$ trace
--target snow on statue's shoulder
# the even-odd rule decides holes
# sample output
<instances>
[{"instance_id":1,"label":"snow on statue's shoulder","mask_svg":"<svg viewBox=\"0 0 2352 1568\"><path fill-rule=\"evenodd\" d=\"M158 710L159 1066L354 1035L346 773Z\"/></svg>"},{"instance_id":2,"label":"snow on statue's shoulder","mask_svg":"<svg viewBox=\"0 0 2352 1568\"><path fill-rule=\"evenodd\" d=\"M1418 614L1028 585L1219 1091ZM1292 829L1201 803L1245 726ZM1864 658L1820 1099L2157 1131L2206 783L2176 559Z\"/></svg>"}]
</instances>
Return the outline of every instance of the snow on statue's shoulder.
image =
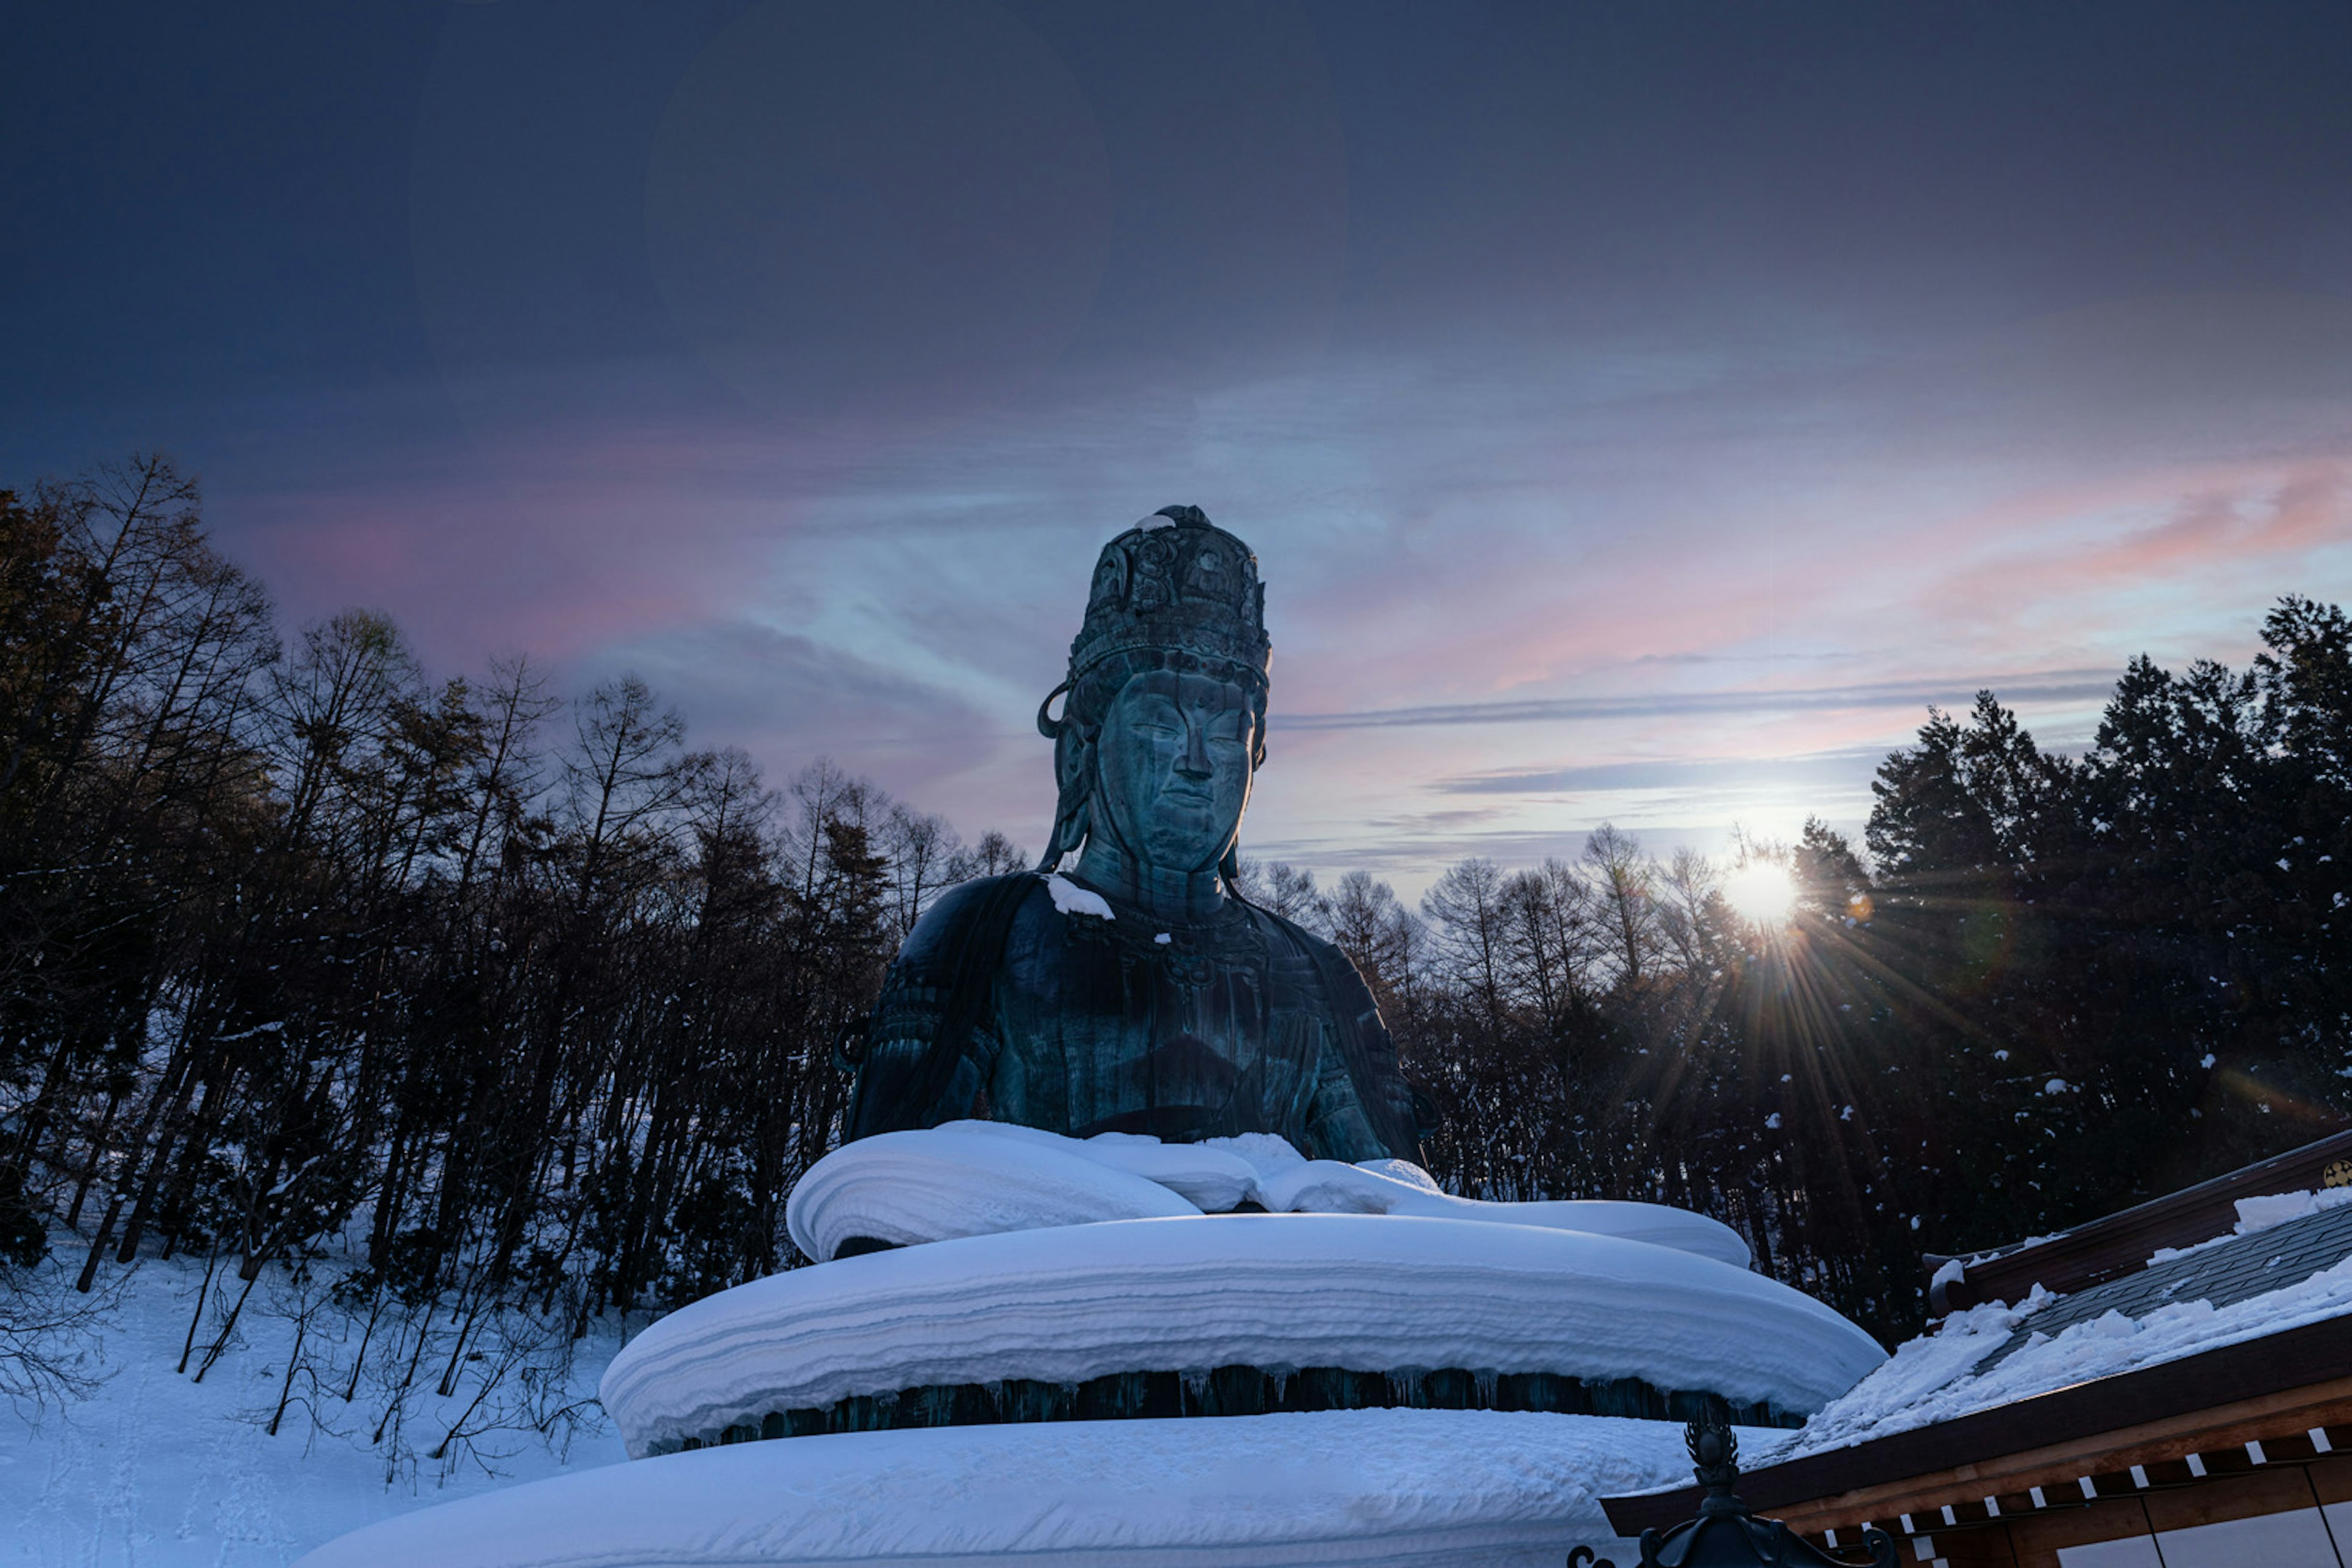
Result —
<instances>
[{"instance_id":1,"label":"snow on statue's shoulder","mask_svg":"<svg viewBox=\"0 0 2352 1568\"><path fill-rule=\"evenodd\" d=\"M1098 894L1077 885L1056 872L1046 877L1047 887L1055 909L1066 916L1086 915L1108 921L1115 920L1115 914L1107 900Z\"/></svg>"}]
</instances>

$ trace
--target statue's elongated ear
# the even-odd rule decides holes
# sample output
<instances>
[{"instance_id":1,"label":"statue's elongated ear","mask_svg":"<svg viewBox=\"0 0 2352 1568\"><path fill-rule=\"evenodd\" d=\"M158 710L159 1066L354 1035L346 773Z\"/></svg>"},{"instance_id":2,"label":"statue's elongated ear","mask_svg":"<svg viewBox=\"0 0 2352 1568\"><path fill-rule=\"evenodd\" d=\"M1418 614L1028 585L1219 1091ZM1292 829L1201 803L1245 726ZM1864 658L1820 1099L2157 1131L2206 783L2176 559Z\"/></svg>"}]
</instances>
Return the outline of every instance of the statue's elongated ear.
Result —
<instances>
[{"instance_id":1,"label":"statue's elongated ear","mask_svg":"<svg viewBox=\"0 0 2352 1568\"><path fill-rule=\"evenodd\" d=\"M1048 693L1041 703L1036 715L1036 724L1040 733L1049 740L1058 740L1067 719L1067 704L1062 718L1056 719L1048 712L1055 698L1070 692L1073 687L1072 680L1066 679Z\"/></svg>"},{"instance_id":2,"label":"statue's elongated ear","mask_svg":"<svg viewBox=\"0 0 2352 1568\"><path fill-rule=\"evenodd\" d=\"M1060 720L1050 720L1041 705L1039 719L1041 731L1052 723L1057 789L1055 818L1038 870L1048 873L1056 868L1064 856L1076 850L1084 841L1090 826L1090 805L1094 788L1095 733L1071 722L1066 707Z\"/></svg>"},{"instance_id":3,"label":"statue's elongated ear","mask_svg":"<svg viewBox=\"0 0 2352 1568\"><path fill-rule=\"evenodd\" d=\"M1065 857L1077 849L1085 841L1089 817L1086 804L1082 801L1058 815L1045 852L1034 869L1040 873L1050 873L1057 869Z\"/></svg>"},{"instance_id":4,"label":"statue's elongated ear","mask_svg":"<svg viewBox=\"0 0 2352 1568\"><path fill-rule=\"evenodd\" d=\"M1062 822L1057 837L1056 860L1064 855L1076 854L1083 846L1089 834L1091 826L1090 800L1083 795Z\"/></svg>"}]
</instances>

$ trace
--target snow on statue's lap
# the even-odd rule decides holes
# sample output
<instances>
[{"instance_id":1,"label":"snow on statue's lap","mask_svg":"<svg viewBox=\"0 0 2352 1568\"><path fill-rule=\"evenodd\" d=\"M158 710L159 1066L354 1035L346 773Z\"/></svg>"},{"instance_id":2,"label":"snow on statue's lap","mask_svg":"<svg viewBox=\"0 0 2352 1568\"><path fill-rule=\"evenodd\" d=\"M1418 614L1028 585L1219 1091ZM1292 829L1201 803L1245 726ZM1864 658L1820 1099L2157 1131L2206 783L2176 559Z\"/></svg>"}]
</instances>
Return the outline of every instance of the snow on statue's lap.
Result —
<instances>
[{"instance_id":1,"label":"snow on statue's lap","mask_svg":"<svg viewBox=\"0 0 2352 1568\"><path fill-rule=\"evenodd\" d=\"M1074 1226L1108 1220L1198 1215L1199 1207L1162 1184L1087 1157L1080 1143L1045 1132L961 1122L948 1127L880 1134L835 1151L805 1173L787 1200L787 1224L795 1246L814 1260L827 1260L851 1237L902 1245L1032 1228Z\"/></svg>"},{"instance_id":2,"label":"snow on statue's lap","mask_svg":"<svg viewBox=\"0 0 2352 1568\"><path fill-rule=\"evenodd\" d=\"M1394 1159L1351 1164L1305 1158L1278 1136L1254 1133L1187 1144L1117 1132L1079 1140L1015 1124L969 1121L872 1136L834 1150L807 1172L788 1200L787 1221L794 1244L813 1260L831 1259L853 1238L905 1245L1024 1229L1234 1209L1247 1202L1276 1211L1401 1215L1582 1231L1643 1241L1745 1267L1750 1255L1738 1232L1705 1216L1657 1205L1601 1199L1497 1204L1444 1194L1418 1166Z\"/></svg>"}]
</instances>

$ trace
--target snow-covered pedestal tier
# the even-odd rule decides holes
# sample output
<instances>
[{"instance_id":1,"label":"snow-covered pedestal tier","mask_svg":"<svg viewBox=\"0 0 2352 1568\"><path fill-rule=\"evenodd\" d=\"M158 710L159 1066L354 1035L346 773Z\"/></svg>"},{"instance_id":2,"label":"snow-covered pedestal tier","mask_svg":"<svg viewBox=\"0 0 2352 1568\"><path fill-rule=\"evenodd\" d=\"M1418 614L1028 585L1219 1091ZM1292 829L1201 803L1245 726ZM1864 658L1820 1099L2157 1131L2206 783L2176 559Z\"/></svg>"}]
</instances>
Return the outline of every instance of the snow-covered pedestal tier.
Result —
<instances>
[{"instance_id":1,"label":"snow-covered pedestal tier","mask_svg":"<svg viewBox=\"0 0 2352 1568\"><path fill-rule=\"evenodd\" d=\"M1264 1214L1118 1221L975 1237L838 1260L753 1282L697 1302L654 1323L612 1363L600 1391L633 1456L725 1441L864 1428L1079 1416L1254 1413L1256 1409L1362 1404L1500 1405L1666 1417L1668 1393L1714 1393L1768 1418L1811 1413L1884 1360L1876 1342L1831 1310L1769 1279L1717 1260L1640 1241L1537 1227L1392 1215Z\"/></svg>"},{"instance_id":2,"label":"snow-covered pedestal tier","mask_svg":"<svg viewBox=\"0 0 2352 1568\"><path fill-rule=\"evenodd\" d=\"M1483 1203L1445 1195L1418 1167L1393 1159L1356 1165L1305 1159L1282 1139L1258 1134L1181 1145L1119 1133L1081 1141L1003 1123L970 1121L860 1140L819 1161L792 1193L787 1220L796 1246L826 1263L724 1291L660 1321L628 1346L608 1370L601 1395L635 1456L751 1440L908 1427L1408 1406L1668 1417L1696 1394L1721 1394L1748 1420L1785 1424L1820 1406L1885 1359L1869 1337L1820 1303L1748 1270L1745 1242L1718 1222L1655 1205L1609 1202Z\"/></svg>"},{"instance_id":3,"label":"snow-covered pedestal tier","mask_svg":"<svg viewBox=\"0 0 2352 1568\"><path fill-rule=\"evenodd\" d=\"M598 1469L430 1510L367 1528L310 1554L300 1568L743 1568L754 1564L939 1565L1015 1562L1039 1568L1104 1563L1165 1568L1285 1568L1291 1564L1349 1564L1360 1568L1556 1568L1570 1544L1612 1545L1597 1497L1661 1484L1687 1473L1680 1428L1666 1424L1597 1417L1456 1411L1370 1410L1218 1420L1148 1420L861 1434L724 1447ZM1783 1433L1742 1432L1743 1457L1768 1455Z\"/></svg>"}]
</instances>

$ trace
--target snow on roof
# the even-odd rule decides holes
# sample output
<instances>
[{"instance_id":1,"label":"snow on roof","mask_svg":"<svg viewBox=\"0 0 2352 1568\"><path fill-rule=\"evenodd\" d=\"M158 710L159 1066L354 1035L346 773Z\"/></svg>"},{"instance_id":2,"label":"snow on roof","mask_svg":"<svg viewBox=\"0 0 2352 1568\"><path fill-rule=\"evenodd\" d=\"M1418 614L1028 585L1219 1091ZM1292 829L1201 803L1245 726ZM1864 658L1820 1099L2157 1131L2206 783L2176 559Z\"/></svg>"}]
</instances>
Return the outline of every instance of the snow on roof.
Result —
<instances>
[{"instance_id":1,"label":"snow on roof","mask_svg":"<svg viewBox=\"0 0 2352 1568\"><path fill-rule=\"evenodd\" d=\"M1885 1359L1874 1341L1829 1308L1777 1281L1720 1261L1644 1242L1565 1230L1386 1215L1256 1215L1131 1220L972 1237L853 1258L772 1276L699 1300L654 1323L614 1358L601 1397L635 1456L690 1436L707 1441L773 1412L821 1408L852 1396L1020 1379L1063 1384L1135 1371L1202 1374L1237 1364L1280 1375L1316 1366L1381 1372L1444 1370L1643 1380L1660 1389L1711 1392L1792 1412L1814 1411Z\"/></svg>"},{"instance_id":2,"label":"snow on roof","mask_svg":"<svg viewBox=\"0 0 2352 1568\"><path fill-rule=\"evenodd\" d=\"M1812 1418L1778 1459L1837 1448L1932 1425L2050 1392L2352 1313L2352 1188L2239 1199L2236 1233L2182 1251L2159 1250L2142 1269L2069 1295L2053 1295L2038 1286L2019 1303L1990 1302L1952 1313Z\"/></svg>"},{"instance_id":3,"label":"snow on roof","mask_svg":"<svg viewBox=\"0 0 2352 1568\"><path fill-rule=\"evenodd\" d=\"M1555 1568L1570 1544L1616 1545L1597 1498L1688 1473L1679 1426L1620 1418L1538 1414L1383 1409L1198 1420L1139 1420L877 1432L745 1444L667 1457L515 1488L375 1524L312 1552L299 1568L551 1568L557 1564L730 1565L868 1563L1097 1564L1132 1562L1210 1568L1457 1563L1489 1568ZM1765 1456L1783 1433L1743 1429L1743 1450Z\"/></svg>"}]
</instances>

